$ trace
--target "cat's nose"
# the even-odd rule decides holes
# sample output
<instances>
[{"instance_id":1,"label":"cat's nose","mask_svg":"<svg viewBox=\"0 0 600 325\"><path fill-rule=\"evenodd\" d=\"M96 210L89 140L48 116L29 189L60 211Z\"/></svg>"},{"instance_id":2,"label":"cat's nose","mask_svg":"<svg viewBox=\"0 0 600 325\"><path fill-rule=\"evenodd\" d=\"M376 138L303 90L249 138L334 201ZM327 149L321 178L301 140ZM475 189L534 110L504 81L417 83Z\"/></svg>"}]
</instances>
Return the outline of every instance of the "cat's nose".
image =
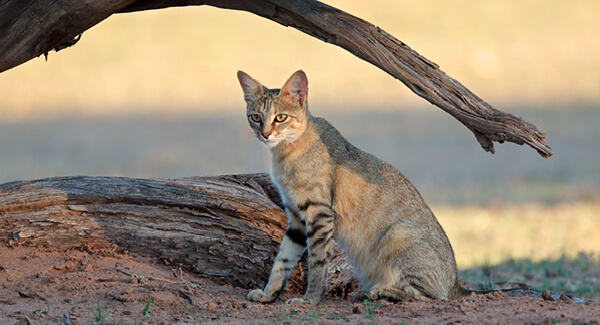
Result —
<instances>
[{"instance_id":1,"label":"cat's nose","mask_svg":"<svg viewBox=\"0 0 600 325\"><path fill-rule=\"evenodd\" d=\"M272 133L265 132L263 134L262 132L262 137L263 135L264 139L268 139L268 138L271 134Z\"/></svg>"}]
</instances>

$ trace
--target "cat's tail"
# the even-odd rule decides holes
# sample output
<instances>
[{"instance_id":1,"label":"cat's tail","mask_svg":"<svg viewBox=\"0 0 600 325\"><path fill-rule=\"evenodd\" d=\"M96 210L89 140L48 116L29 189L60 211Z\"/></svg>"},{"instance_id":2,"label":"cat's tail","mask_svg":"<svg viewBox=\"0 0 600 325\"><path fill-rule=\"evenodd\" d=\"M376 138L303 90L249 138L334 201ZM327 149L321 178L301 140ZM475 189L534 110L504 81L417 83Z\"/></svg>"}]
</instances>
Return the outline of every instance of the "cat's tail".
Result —
<instances>
[{"instance_id":1,"label":"cat's tail","mask_svg":"<svg viewBox=\"0 0 600 325\"><path fill-rule=\"evenodd\" d=\"M492 285L493 289L486 289L490 285L476 284L469 284L467 289L459 283L450 291L450 299L459 298L476 294L487 294L493 292L503 292L506 296L515 297L521 297L526 296L538 298L542 298L545 300L563 300L567 301L570 300L574 302L587 302L587 300L572 296L554 292L550 292L549 290L540 290L532 288L525 284L521 283L514 283L500 282Z\"/></svg>"},{"instance_id":2,"label":"cat's tail","mask_svg":"<svg viewBox=\"0 0 600 325\"><path fill-rule=\"evenodd\" d=\"M456 299L464 297L471 295L474 291L466 288L462 286L457 280L454 286L450 291L449 294L449 299Z\"/></svg>"}]
</instances>

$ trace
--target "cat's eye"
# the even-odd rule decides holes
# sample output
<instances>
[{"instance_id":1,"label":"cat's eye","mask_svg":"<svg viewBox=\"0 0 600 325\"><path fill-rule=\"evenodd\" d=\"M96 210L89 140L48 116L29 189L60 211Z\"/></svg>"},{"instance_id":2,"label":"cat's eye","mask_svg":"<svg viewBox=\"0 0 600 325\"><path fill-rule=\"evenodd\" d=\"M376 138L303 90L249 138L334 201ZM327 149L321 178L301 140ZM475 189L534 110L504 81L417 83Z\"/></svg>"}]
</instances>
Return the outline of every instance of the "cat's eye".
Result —
<instances>
[{"instance_id":1,"label":"cat's eye","mask_svg":"<svg viewBox=\"0 0 600 325\"><path fill-rule=\"evenodd\" d=\"M261 116L258 114L251 114L250 116L251 120L257 123L261 122Z\"/></svg>"},{"instance_id":2,"label":"cat's eye","mask_svg":"<svg viewBox=\"0 0 600 325\"><path fill-rule=\"evenodd\" d=\"M280 123L285 121L286 120L288 116L285 114L278 114L280 115L276 115L275 120L275 121Z\"/></svg>"}]
</instances>

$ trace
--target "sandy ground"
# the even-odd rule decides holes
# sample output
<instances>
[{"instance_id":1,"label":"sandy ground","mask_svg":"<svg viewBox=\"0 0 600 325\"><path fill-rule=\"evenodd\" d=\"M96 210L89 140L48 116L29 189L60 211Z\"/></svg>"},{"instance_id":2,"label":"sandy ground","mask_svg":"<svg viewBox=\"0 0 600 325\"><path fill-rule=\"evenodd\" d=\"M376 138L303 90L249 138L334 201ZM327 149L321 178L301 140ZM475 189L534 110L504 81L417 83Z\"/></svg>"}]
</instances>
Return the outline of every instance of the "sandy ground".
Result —
<instances>
[{"instance_id":1,"label":"sandy ground","mask_svg":"<svg viewBox=\"0 0 600 325\"><path fill-rule=\"evenodd\" d=\"M97 251L89 247L65 252L42 248L22 247L10 248L2 246L0 250L0 324L193 324L204 323L245 324L278 322L284 324L296 322L367 324L600 324L600 301L576 303L569 299L551 301L540 298L506 296L503 292L480 294L450 302L411 302L394 304L386 302L354 303L327 295L318 307L291 305L286 306L280 301L266 305L250 302L244 298L247 290L213 283L209 280L198 278L173 266L160 265L131 255L117 247ZM282 299L290 298L291 294L283 294Z\"/></svg>"}]
</instances>

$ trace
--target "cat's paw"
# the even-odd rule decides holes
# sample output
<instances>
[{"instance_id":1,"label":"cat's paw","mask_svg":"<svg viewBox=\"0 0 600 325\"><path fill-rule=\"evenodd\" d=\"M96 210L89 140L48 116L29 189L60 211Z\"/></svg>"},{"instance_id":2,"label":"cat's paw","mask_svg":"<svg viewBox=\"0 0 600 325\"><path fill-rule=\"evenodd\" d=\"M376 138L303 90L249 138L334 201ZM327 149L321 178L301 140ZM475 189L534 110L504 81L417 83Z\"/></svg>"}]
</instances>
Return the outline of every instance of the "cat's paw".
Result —
<instances>
[{"instance_id":1,"label":"cat's paw","mask_svg":"<svg viewBox=\"0 0 600 325\"><path fill-rule=\"evenodd\" d=\"M266 294L263 290L259 289L256 289L251 291L247 294L247 298L248 300L257 302L266 303L272 302L272 301L276 299L270 295Z\"/></svg>"},{"instance_id":2,"label":"cat's paw","mask_svg":"<svg viewBox=\"0 0 600 325\"><path fill-rule=\"evenodd\" d=\"M369 290L362 289L358 291L352 295L352 302L362 302L366 300L370 301L385 300L392 302L397 302L417 300L421 300L420 297L416 297L413 295L411 295L400 289L392 287L376 287Z\"/></svg>"},{"instance_id":3,"label":"cat's paw","mask_svg":"<svg viewBox=\"0 0 600 325\"><path fill-rule=\"evenodd\" d=\"M352 295L352 301L355 302L362 302L365 300L371 300L371 298L369 294L370 290L360 289Z\"/></svg>"},{"instance_id":4,"label":"cat's paw","mask_svg":"<svg viewBox=\"0 0 600 325\"><path fill-rule=\"evenodd\" d=\"M306 304L310 304L310 301L306 300L302 298L292 298L286 301L287 306L288 305L297 305Z\"/></svg>"},{"instance_id":5,"label":"cat's paw","mask_svg":"<svg viewBox=\"0 0 600 325\"><path fill-rule=\"evenodd\" d=\"M286 301L286 304L294 304L298 305L303 304L309 305L316 306L320 303L321 298L320 296L316 297L310 297L305 295L303 298L293 298Z\"/></svg>"}]
</instances>

